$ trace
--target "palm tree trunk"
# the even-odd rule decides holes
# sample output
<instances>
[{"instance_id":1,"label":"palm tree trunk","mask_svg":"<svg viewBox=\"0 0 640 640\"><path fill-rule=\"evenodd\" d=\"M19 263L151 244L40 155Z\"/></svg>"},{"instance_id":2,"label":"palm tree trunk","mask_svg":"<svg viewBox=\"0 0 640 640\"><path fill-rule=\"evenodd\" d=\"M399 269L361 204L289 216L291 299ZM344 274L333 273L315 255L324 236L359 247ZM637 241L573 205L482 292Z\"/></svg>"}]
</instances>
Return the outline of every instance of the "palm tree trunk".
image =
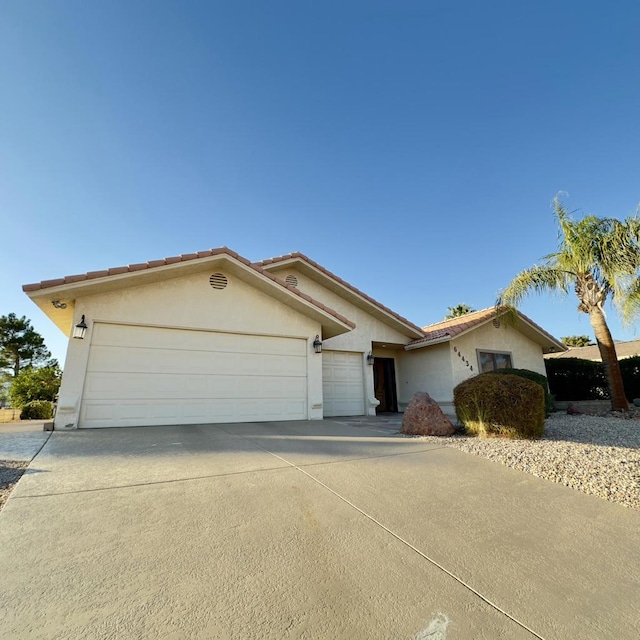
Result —
<instances>
[{"instance_id":1,"label":"palm tree trunk","mask_svg":"<svg viewBox=\"0 0 640 640\"><path fill-rule=\"evenodd\" d=\"M611 400L611 406L614 411L628 411L629 408L627 399L625 394L621 372L613 340L602 310L597 307L590 309L589 316L591 325L593 329L601 356L607 378Z\"/></svg>"}]
</instances>

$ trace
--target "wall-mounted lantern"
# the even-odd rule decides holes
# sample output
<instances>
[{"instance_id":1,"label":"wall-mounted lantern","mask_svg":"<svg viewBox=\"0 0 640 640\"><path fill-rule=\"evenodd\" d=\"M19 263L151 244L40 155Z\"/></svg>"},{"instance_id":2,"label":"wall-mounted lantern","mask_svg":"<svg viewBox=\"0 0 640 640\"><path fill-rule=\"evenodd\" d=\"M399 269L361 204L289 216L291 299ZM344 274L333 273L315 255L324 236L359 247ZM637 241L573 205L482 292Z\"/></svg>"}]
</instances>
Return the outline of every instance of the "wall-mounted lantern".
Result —
<instances>
[{"instance_id":1,"label":"wall-mounted lantern","mask_svg":"<svg viewBox=\"0 0 640 640\"><path fill-rule=\"evenodd\" d=\"M367 356L367 364L371 366L373 365L375 361L375 357L373 355L371 350Z\"/></svg>"},{"instance_id":2,"label":"wall-mounted lantern","mask_svg":"<svg viewBox=\"0 0 640 640\"><path fill-rule=\"evenodd\" d=\"M322 342L319 337L319 335L316 335L313 345L315 353L322 353Z\"/></svg>"},{"instance_id":3,"label":"wall-mounted lantern","mask_svg":"<svg viewBox=\"0 0 640 640\"><path fill-rule=\"evenodd\" d=\"M84 339L86 333L87 327L84 314L83 314L79 323L74 327L73 334L73 338L80 339Z\"/></svg>"}]
</instances>

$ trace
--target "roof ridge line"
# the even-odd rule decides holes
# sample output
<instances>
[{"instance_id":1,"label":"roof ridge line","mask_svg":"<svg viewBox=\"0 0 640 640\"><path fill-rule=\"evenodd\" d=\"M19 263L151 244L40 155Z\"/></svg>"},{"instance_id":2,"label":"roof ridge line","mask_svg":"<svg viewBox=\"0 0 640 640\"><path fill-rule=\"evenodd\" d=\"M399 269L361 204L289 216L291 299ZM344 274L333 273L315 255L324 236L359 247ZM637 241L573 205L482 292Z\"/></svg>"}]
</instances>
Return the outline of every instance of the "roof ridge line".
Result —
<instances>
[{"instance_id":1,"label":"roof ridge line","mask_svg":"<svg viewBox=\"0 0 640 640\"><path fill-rule=\"evenodd\" d=\"M224 254L234 259L262 275L275 282L280 286L319 309L324 311L352 329L356 327L355 323L325 304L289 285L284 281L264 269L259 265L250 261L228 247L224 246L198 252L169 257L163 259L131 264L126 266L109 268L104 270L87 272L83 274L68 275L62 278L41 281L40 283L26 284L22 286L24 292L29 293L64 285L110 277L127 273L132 273L180 263Z\"/></svg>"},{"instance_id":2,"label":"roof ridge line","mask_svg":"<svg viewBox=\"0 0 640 640\"><path fill-rule=\"evenodd\" d=\"M292 259L300 259L307 263L343 286L348 289L359 295L369 302L391 315L402 323L423 334L424 330L407 319L362 291L304 254L300 252L294 252L292 253L267 259L256 263L258 266L267 266Z\"/></svg>"}]
</instances>

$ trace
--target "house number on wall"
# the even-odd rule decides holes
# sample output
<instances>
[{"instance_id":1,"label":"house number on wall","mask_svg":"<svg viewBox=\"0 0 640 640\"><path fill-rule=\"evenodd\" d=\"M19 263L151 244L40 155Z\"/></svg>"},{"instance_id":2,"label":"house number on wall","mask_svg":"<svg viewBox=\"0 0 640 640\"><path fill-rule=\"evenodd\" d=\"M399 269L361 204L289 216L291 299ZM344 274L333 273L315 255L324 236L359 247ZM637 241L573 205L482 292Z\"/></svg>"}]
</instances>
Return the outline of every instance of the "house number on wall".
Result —
<instances>
[{"instance_id":1,"label":"house number on wall","mask_svg":"<svg viewBox=\"0 0 640 640\"><path fill-rule=\"evenodd\" d=\"M455 353L457 353L458 357L461 357L462 363L463 361L466 365L466 366L470 368L470 371L473 371L473 367L470 363L461 353L455 345L453 348Z\"/></svg>"}]
</instances>

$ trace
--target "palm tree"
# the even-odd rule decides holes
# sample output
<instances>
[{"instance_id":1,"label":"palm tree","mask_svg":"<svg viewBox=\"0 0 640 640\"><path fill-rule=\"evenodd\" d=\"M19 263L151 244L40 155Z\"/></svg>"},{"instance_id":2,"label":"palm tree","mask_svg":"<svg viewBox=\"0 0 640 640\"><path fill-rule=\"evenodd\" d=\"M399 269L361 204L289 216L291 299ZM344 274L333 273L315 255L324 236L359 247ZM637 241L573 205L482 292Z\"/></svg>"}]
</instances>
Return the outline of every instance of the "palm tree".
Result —
<instances>
[{"instance_id":1,"label":"palm tree","mask_svg":"<svg viewBox=\"0 0 640 640\"><path fill-rule=\"evenodd\" d=\"M573 220L556 197L553 204L559 227L559 238L557 251L545 257L541 266L535 265L517 275L499 296L496 304L514 309L528 294L535 293L560 291L567 294L572 287L579 300L578 310L589 315L590 321L606 372L613 410L628 410L628 405L614 343L608 326L603 308L606 301L610 297L626 323L640 310L640 219L633 217L622 221L612 218L600 218L588 216L579 221Z\"/></svg>"},{"instance_id":2,"label":"palm tree","mask_svg":"<svg viewBox=\"0 0 640 640\"><path fill-rule=\"evenodd\" d=\"M565 346L574 347L584 347L589 346L592 344L589 336L585 335L573 335L569 336L561 337L561 341Z\"/></svg>"},{"instance_id":3,"label":"palm tree","mask_svg":"<svg viewBox=\"0 0 640 640\"><path fill-rule=\"evenodd\" d=\"M445 316L445 320L448 319L453 319L471 312L476 311L469 306L465 304L459 304L454 307L448 307L449 313Z\"/></svg>"}]
</instances>

